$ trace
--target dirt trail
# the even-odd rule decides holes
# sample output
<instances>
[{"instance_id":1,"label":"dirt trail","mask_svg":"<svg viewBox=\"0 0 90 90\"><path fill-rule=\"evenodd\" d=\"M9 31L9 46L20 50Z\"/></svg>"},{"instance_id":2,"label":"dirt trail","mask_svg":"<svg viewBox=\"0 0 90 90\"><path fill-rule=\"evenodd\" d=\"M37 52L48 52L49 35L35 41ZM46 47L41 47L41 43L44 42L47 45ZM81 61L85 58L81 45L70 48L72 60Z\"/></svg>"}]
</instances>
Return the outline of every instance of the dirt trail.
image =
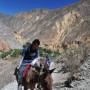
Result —
<instances>
[{"instance_id":1,"label":"dirt trail","mask_svg":"<svg viewBox=\"0 0 90 90\"><path fill-rule=\"evenodd\" d=\"M18 59L12 58L13 59L5 60L0 60L0 89L1 90L1 88L8 84L9 83L15 80L15 78L13 74L14 72L15 67L18 65Z\"/></svg>"}]
</instances>

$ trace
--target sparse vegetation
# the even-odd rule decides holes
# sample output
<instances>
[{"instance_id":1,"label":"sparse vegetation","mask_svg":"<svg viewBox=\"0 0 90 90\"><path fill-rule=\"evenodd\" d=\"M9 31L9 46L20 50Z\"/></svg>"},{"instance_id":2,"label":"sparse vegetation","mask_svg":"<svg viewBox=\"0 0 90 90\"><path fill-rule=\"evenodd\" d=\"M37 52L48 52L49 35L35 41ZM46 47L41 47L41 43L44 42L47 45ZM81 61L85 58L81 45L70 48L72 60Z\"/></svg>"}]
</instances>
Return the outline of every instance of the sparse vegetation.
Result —
<instances>
[{"instance_id":1,"label":"sparse vegetation","mask_svg":"<svg viewBox=\"0 0 90 90\"><path fill-rule=\"evenodd\" d=\"M72 11L73 9L74 8L79 6L80 5L79 1L78 3L73 4L69 6L64 7L64 10L68 11Z\"/></svg>"},{"instance_id":2,"label":"sparse vegetation","mask_svg":"<svg viewBox=\"0 0 90 90\"><path fill-rule=\"evenodd\" d=\"M64 69L61 71L66 72L70 72L70 74L71 72L70 77L74 76L78 73L80 73L80 67L87 59L87 54L88 56L87 52L87 48L84 43L79 43L81 44L72 44L69 48L68 47L62 55L61 55L57 61L58 62L62 61L64 64L65 65L61 68ZM78 78L79 78L79 76L75 76Z\"/></svg>"},{"instance_id":3,"label":"sparse vegetation","mask_svg":"<svg viewBox=\"0 0 90 90\"><path fill-rule=\"evenodd\" d=\"M10 50L11 51L3 52L5 51L0 51L0 58L3 58L9 55L12 51Z\"/></svg>"},{"instance_id":4,"label":"sparse vegetation","mask_svg":"<svg viewBox=\"0 0 90 90\"><path fill-rule=\"evenodd\" d=\"M16 49L12 50L12 51L10 56L13 57L18 57L20 55L21 51L20 49Z\"/></svg>"},{"instance_id":5,"label":"sparse vegetation","mask_svg":"<svg viewBox=\"0 0 90 90\"><path fill-rule=\"evenodd\" d=\"M4 58L8 56L12 57L16 57L20 56L21 50L22 49L14 49L6 52L2 51L0 51L0 58ZM46 56L47 54L51 57L55 57L54 58L60 55L60 53L55 51L52 51L48 49L42 48L40 48L40 56Z\"/></svg>"},{"instance_id":6,"label":"sparse vegetation","mask_svg":"<svg viewBox=\"0 0 90 90\"><path fill-rule=\"evenodd\" d=\"M44 48L40 48L40 55L42 56L46 56L47 54L51 57L55 58L60 55L60 53L56 51L52 51L48 49Z\"/></svg>"},{"instance_id":7,"label":"sparse vegetation","mask_svg":"<svg viewBox=\"0 0 90 90\"><path fill-rule=\"evenodd\" d=\"M20 54L21 50L19 49L14 49L6 52L4 51L0 51L0 58L5 58L9 56L12 57L18 57Z\"/></svg>"}]
</instances>

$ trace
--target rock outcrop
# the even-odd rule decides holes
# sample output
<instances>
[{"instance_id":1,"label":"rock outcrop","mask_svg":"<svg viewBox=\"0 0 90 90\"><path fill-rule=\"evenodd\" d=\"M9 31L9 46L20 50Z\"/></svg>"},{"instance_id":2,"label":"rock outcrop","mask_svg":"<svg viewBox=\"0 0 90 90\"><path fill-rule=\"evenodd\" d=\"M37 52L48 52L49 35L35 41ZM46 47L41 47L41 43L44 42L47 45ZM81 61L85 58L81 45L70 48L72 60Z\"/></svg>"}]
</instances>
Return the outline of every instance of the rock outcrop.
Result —
<instances>
[{"instance_id":1,"label":"rock outcrop","mask_svg":"<svg viewBox=\"0 0 90 90\"><path fill-rule=\"evenodd\" d=\"M89 0L81 0L81 1L77 3L66 7L62 9L50 10L45 10L41 9L37 10L34 10L31 12L20 13L14 16L6 16L2 14L0 14L0 26L4 25L0 29L5 35L5 31L8 31L10 35L6 38L5 37L6 42L8 38L9 39L8 41L10 45L11 48L11 46L16 47L17 45L17 49L19 45L17 44L21 43L21 45L27 42L27 41L30 42L36 38L39 38L41 42L41 46L47 48L54 50L58 50L59 51L63 50L63 46L67 45L68 46L74 42L79 41L86 43L87 46L90 46L90 11L90 5ZM0 37L2 37L4 38L4 37L3 33ZM5 28L5 27L7 28L4 30L2 29ZM8 27L8 30L5 30L7 29ZM10 41L11 38L11 43Z\"/></svg>"}]
</instances>

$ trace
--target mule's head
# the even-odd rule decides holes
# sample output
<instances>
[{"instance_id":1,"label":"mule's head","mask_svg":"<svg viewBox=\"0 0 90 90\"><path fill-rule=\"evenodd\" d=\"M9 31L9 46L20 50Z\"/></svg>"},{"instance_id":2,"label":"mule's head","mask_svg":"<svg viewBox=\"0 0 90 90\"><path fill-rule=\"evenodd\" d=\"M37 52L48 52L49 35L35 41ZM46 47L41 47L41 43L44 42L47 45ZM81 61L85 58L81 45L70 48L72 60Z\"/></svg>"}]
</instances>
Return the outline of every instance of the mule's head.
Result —
<instances>
[{"instance_id":1,"label":"mule's head","mask_svg":"<svg viewBox=\"0 0 90 90\"><path fill-rule=\"evenodd\" d=\"M45 90L52 90L52 86L53 80L51 75L55 69L56 68L49 70L44 70L42 74L40 74L40 81L41 85L44 89Z\"/></svg>"}]
</instances>

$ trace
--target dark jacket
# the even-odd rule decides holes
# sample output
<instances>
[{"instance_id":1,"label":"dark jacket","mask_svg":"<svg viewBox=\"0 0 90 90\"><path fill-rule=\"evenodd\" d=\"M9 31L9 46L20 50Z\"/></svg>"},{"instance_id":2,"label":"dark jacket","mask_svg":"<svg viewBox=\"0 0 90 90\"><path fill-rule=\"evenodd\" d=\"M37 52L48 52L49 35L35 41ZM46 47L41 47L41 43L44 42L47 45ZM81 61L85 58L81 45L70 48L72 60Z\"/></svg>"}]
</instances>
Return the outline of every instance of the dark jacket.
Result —
<instances>
[{"instance_id":1,"label":"dark jacket","mask_svg":"<svg viewBox=\"0 0 90 90\"><path fill-rule=\"evenodd\" d=\"M23 61L27 62L31 60L31 61L38 57L39 55L39 50L38 49L34 50L32 50L32 46L30 45L25 52L24 55Z\"/></svg>"}]
</instances>

